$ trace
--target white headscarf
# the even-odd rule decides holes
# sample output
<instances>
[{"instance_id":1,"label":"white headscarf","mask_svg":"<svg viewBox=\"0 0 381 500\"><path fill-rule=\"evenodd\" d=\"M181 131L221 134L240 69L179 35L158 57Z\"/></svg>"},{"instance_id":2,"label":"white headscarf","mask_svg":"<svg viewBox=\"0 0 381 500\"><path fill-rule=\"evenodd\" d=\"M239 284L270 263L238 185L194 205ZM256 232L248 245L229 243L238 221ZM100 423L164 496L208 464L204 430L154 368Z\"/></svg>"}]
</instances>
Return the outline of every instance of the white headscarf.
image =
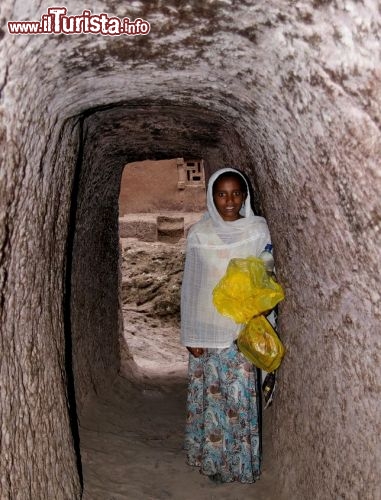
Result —
<instances>
[{"instance_id":1,"label":"white headscarf","mask_svg":"<svg viewBox=\"0 0 381 500\"><path fill-rule=\"evenodd\" d=\"M212 291L225 272L230 259L237 257L259 256L267 244L271 242L267 224L264 218L255 216L251 208L249 188L247 191L247 197L240 213L243 217L234 221L224 221L214 204L213 195L213 185L220 175L226 172L232 172L240 174L247 185L246 180L242 174L233 168L223 168L214 173L209 179L207 194L207 210L202 219L190 229L187 240L186 258L181 293L181 343L188 347L222 348L229 347L236 338L241 327L228 318L221 315L214 306L212 300Z\"/></svg>"}]
</instances>

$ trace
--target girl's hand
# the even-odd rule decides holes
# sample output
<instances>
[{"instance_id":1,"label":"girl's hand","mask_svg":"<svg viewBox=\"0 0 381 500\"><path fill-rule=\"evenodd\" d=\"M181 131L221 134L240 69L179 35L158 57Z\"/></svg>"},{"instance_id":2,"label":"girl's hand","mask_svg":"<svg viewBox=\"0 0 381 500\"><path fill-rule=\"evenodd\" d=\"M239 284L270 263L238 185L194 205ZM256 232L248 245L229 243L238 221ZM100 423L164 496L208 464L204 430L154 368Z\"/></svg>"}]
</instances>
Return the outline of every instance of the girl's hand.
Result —
<instances>
[{"instance_id":1,"label":"girl's hand","mask_svg":"<svg viewBox=\"0 0 381 500\"><path fill-rule=\"evenodd\" d=\"M204 349L202 348L187 347L188 350L193 356L197 358L204 354Z\"/></svg>"}]
</instances>

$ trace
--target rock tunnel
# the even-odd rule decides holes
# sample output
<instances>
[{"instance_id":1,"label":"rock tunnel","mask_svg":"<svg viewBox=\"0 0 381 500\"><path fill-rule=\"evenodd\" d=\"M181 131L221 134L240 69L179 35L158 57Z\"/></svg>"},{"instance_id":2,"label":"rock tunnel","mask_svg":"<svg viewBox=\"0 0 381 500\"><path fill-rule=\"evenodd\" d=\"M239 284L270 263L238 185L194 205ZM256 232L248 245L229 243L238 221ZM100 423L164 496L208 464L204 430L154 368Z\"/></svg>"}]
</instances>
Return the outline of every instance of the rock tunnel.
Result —
<instances>
[{"instance_id":1,"label":"rock tunnel","mask_svg":"<svg viewBox=\"0 0 381 500\"><path fill-rule=\"evenodd\" d=\"M378 399L380 298L381 136L381 72L380 49L381 13L377 0L281 1L248 0L116 2L91 2L92 12L150 21L151 33L143 36L105 36L88 34L10 35L6 23L11 20L39 20L51 5L45 1L2 0L0 7L0 97L1 129L0 231L1 397L1 498L81 498L81 479L76 420L88 397L118 373L118 337L121 326L118 292L118 196L122 169L128 162L186 156L203 157L209 174L223 165L240 166L249 176L255 189L257 207L267 218L274 242L277 273L288 297L280 309L279 327L288 352L279 375L279 393L271 427L279 475L273 479L287 499L377 498L379 494L379 408ZM89 6L84 2L66 1L68 15L78 15Z\"/></svg>"}]
</instances>

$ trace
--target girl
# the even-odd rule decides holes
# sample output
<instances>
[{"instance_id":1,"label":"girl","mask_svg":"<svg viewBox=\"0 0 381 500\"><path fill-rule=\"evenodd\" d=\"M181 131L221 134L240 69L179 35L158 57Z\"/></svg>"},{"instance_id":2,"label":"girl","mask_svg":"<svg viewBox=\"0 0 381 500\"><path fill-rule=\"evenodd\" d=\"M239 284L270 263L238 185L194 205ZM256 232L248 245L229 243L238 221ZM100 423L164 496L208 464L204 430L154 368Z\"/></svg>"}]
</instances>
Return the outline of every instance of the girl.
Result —
<instances>
[{"instance_id":1,"label":"girl","mask_svg":"<svg viewBox=\"0 0 381 500\"><path fill-rule=\"evenodd\" d=\"M185 441L188 464L200 467L200 472L217 482L233 482L251 483L259 478L261 465L259 393L257 389L257 369L238 351L235 340L241 327L217 312L212 301L212 291L223 275L231 258L238 257L258 256L271 239L265 219L254 215L251 209L248 185L243 175L233 168L224 168L214 173L209 180L207 195L207 212L200 221L191 228L187 240L186 258L181 295L181 342L189 351L189 379Z\"/></svg>"}]
</instances>

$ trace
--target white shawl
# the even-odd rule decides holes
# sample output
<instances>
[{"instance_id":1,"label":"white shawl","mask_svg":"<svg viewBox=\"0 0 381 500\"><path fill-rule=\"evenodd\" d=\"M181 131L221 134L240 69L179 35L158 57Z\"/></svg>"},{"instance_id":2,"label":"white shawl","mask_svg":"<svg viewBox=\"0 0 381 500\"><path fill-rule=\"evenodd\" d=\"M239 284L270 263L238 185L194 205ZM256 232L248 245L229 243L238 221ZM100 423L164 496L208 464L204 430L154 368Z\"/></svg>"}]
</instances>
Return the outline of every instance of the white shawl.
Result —
<instances>
[{"instance_id":1,"label":"white shawl","mask_svg":"<svg viewBox=\"0 0 381 500\"><path fill-rule=\"evenodd\" d=\"M266 221L263 217L255 216L250 205L250 195L249 191L244 205L239 213L244 217L234 221L224 221L217 211L213 199L213 185L216 179L224 172L239 172L231 168L225 168L219 170L212 175L209 181L207 193L207 210L202 219L190 229L187 240L185 265L181 293L181 344L190 347L217 348L225 348L230 346L237 336L242 327L229 318L222 316L215 308L212 301L212 291L226 271L227 266L231 258L254 256L258 257L270 240L270 236Z\"/></svg>"}]
</instances>

